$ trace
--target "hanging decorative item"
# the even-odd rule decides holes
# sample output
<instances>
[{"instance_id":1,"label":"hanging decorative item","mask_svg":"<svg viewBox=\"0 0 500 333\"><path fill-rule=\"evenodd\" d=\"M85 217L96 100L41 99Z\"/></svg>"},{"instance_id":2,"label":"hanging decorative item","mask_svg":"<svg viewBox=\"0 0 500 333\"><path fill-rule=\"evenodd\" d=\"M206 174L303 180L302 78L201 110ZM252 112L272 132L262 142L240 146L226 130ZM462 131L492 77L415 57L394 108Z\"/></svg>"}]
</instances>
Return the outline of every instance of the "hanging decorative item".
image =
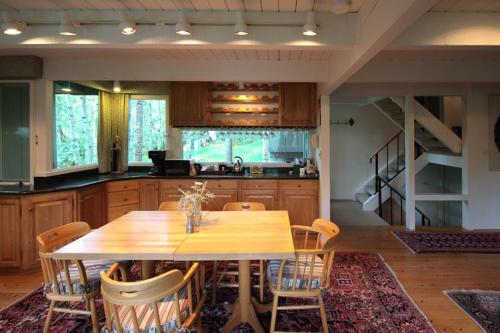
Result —
<instances>
[{"instance_id":1,"label":"hanging decorative item","mask_svg":"<svg viewBox=\"0 0 500 333\"><path fill-rule=\"evenodd\" d=\"M351 118L345 121L341 121L331 122L330 125L348 125L352 127L353 126L355 122L353 118Z\"/></svg>"},{"instance_id":2,"label":"hanging decorative item","mask_svg":"<svg viewBox=\"0 0 500 333\"><path fill-rule=\"evenodd\" d=\"M113 141L112 154L112 163L111 174L122 174L123 172L121 166L121 153L122 147L121 140L120 136L116 135Z\"/></svg>"}]
</instances>

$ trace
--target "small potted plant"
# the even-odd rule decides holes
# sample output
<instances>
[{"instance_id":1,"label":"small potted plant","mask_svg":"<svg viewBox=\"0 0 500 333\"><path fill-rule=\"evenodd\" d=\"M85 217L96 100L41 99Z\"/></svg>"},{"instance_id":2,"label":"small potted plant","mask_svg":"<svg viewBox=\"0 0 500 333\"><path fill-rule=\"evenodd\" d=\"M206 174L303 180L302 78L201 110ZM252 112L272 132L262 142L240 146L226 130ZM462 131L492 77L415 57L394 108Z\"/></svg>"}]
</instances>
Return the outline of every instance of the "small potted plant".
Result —
<instances>
[{"instance_id":1,"label":"small potted plant","mask_svg":"<svg viewBox=\"0 0 500 333\"><path fill-rule=\"evenodd\" d=\"M187 218L187 225L186 227L188 232L192 232L193 227L197 227L201 224L202 216L202 204L210 201L214 199L215 195L206 189L207 181L203 182L195 182L193 186L191 186L191 190L185 191L178 189L182 193L182 197L179 201L179 208L183 210L186 214Z\"/></svg>"}]
</instances>

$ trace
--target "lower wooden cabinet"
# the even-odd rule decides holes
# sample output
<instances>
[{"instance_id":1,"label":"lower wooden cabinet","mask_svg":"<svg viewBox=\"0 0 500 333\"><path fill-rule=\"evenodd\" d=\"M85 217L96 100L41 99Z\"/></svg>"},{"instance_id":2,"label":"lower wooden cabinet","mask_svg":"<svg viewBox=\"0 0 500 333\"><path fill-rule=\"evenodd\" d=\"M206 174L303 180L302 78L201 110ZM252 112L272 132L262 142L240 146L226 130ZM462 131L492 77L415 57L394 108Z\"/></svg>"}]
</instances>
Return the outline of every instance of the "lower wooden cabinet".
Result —
<instances>
[{"instance_id":1,"label":"lower wooden cabinet","mask_svg":"<svg viewBox=\"0 0 500 333\"><path fill-rule=\"evenodd\" d=\"M17 198L9 199L3 197L0 201L0 266L5 267L19 267L21 264L21 217L20 200Z\"/></svg>"},{"instance_id":2,"label":"lower wooden cabinet","mask_svg":"<svg viewBox=\"0 0 500 333\"><path fill-rule=\"evenodd\" d=\"M257 202L262 203L266 206L266 210L279 210L279 192L276 190L242 190L241 195L241 201L252 202Z\"/></svg>"},{"instance_id":3,"label":"lower wooden cabinet","mask_svg":"<svg viewBox=\"0 0 500 333\"><path fill-rule=\"evenodd\" d=\"M314 219L319 218L319 198L317 190L281 190L280 197L280 210L287 210L289 214L290 222L293 225L311 225Z\"/></svg>"},{"instance_id":4,"label":"lower wooden cabinet","mask_svg":"<svg viewBox=\"0 0 500 333\"><path fill-rule=\"evenodd\" d=\"M159 203L161 203L167 201L179 201L182 195L178 190L179 189L165 188L160 188L159 191Z\"/></svg>"},{"instance_id":5,"label":"lower wooden cabinet","mask_svg":"<svg viewBox=\"0 0 500 333\"><path fill-rule=\"evenodd\" d=\"M21 209L22 213L21 234L22 261L21 266L25 269L39 264L38 246L36 242L36 236L41 233L54 227L73 222L76 216L75 197L75 192L59 192L47 194L33 195L21 198Z\"/></svg>"},{"instance_id":6,"label":"lower wooden cabinet","mask_svg":"<svg viewBox=\"0 0 500 333\"><path fill-rule=\"evenodd\" d=\"M116 181L107 183L107 221L110 222L126 214L131 211L140 210L140 180L124 180L122 181Z\"/></svg>"},{"instance_id":7,"label":"lower wooden cabinet","mask_svg":"<svg viewBox=\"0 0 500 333\"><path fill-rule=\"evenodd\" d=\"M142 180L140 183L140 210L149 211L157 210L159 206L159 197L158 186L159 188L158 180Z\"/></svg>"},{"instance_id":8,"label":"lower wooden cabinet","mask_svg":"<svg viewBox=\"0 0 500 333\"><path fill-rule=\"evenodd\" d=\"M77 192L78 214L78 220L89 224L92 229L95 229L100 227L106 223L106 214L107 210L106 197L106 186L102 183L101 185L97 185L86 188Z\"/></svg>"},{"instance_id":9,"label":"lower wooden cabinet","mask_svg":"<svg viewBox=\"0 0 500 333\"><path fill-rule=\"evenodd\" d=\"M235 190L211 190L211 192L215 194L215 199L211 201L205 205L204 209L210 211L219 211L223 210L224 205L229 202L234 202L239 201L238 190L234 189Z\"/></svg>"}]
</instances>

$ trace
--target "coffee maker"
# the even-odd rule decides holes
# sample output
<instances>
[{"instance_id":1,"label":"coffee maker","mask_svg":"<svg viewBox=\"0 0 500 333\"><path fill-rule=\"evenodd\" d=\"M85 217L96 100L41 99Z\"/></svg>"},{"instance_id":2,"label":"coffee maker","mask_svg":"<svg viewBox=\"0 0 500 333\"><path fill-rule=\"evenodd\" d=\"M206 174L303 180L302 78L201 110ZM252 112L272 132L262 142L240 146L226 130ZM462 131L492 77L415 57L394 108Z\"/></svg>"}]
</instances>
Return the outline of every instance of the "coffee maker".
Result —
<instances>
[{"instance_id":1,"label":"coffee maker","mask_svg":"<svg viewBox=\"0 0 500 333\"><path fill-rule=\"evenodd\" d=\"M164 150L155 150L153 151L149 151L148 153L148 157L152 160L153 166L152 164L150 171L147 173L150 175L165 175L165 165L166 151Z\"/></svg>"}]
</instances>

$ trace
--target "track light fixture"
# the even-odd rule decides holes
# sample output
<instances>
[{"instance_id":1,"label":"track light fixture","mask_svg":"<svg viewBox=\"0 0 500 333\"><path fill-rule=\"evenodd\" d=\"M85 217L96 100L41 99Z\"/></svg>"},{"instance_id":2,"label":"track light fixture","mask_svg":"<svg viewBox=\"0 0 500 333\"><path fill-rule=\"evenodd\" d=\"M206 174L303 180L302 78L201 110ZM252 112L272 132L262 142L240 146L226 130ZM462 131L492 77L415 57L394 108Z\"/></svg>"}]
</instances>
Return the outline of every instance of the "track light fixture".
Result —
<instances>
[{"instance_id":1,"label":"track light fixture","mask_svg":"<svg viewBox=\"0 0 500 333\"><path fill-rule=\"evenodd\" d=\"M306 36L316 36L317 34L317 26L315 22L315 15L313 11L307 13L306 22L306 24L304 24L302 34Z\"/></svg>"},{"instance_id":2,"label":"track light fixture","mask_svg":"<svg viewBox=\"0 0 500 333\"><path fill-rule=\"evenodd\" d=\"M136 23L131 20L125 11L122 11L121 14L120 30L121 34L126 35L130 35L135 33L137 29L136 24Z\"/></svg>"},{"instance_id":3,"label":"track light fixture","mask_svg":"<svg viewBox=\"0 0 500 333\"><path fill-rule=\"evenodd\" d=\"M120 81L115 80L114 82L113 80L113 92L117 93L121 92L121 90Z\"/></svg>"},{"instance_id":4,"label":"track light fixture","mask_svg":"<svg viewBox=\"0 0 500 333\"><path fill-rule=\"evenodd\" d=\"M68 92L66 93L72 92L71 86L71 82L69 81L68 80L66 86L61 88L61 90L64 92Z\"/></svg>"},{"instance_id":5,"label":"track light fixture","mask_svg":"<svg viewBox=\"0 0 500 333\"><path fill-rule=\"evenodd\" d=\"M60 27L59 32L60 35L71 36L72 36L76 35L76 31L75 26L73 22L71 22L69 15L66 11L62 13L62 18Z\"/></svg>"},{"instance_id":6,"label":"track light fixture","mask_svg":"<svg viewBox=\"0 0 500 333\"><path fill-rule=\"evenodd\" d=\"M248 35L248 28L246 23L245 22L244 17L242 12L237 12L236 15L236 21L233 32L234 32L235 35L242 36Z\"/></svg>"},{"instance_id":7,"label":"track light fixture","mask_svg":"<svg viewBox=\"0 0 500 333\"><path fill-rule=\"evenodd\" d=\"M191 35L191 25L187 20L183 11L179 11L178 14L178 19L176 25L176 33L180 35Z\"/></svg>"},{"instance_id":8,"label":"track light fixture","mask_svg":"<svg viewBox=\"0 0 500 333\"><path fill-rule=\"evenodd\" d=\"M334 0L334 2L332 8L332 12L334 12L336 14L345 14L349 12L350 8L350 0Z\"/></svg>"},{"instance_id":9,"label":"track light fixture","mask_svg":"<svg viewBox=\"0 0 500 333\"><path fill-rule=\"evenodd\" d=\"M25 25L19 21L15 20L10 12L4 12L3 17L4 15L4 22L2 26L3 33L9 35L18 35L22 33L22 29Z\"/></svg>"}]
</instances>

